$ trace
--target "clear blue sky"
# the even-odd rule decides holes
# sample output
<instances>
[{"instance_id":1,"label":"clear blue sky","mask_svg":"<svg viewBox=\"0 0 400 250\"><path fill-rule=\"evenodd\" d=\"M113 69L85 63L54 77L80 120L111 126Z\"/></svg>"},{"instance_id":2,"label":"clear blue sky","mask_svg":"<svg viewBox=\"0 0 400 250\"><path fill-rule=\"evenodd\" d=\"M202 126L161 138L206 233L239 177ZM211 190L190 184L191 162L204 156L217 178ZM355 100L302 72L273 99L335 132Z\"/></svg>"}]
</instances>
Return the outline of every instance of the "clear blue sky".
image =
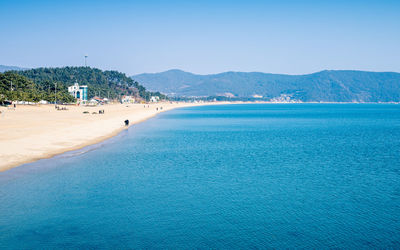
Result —
<instances>
[{"instance_id":1,"label":"clear blue sky","mask_svg":"<svg viewBox=\"0 0 400 250\"><path fill-rule=\"evenodd\" d=\"M393 71L400 72L400 1L379 0L371 1L366 0L306 1L287 0L265 1L207 1L119 1L49 1L37 0L33 1L0 0L0 64L26 67L83 65L85 53L89 55L88 65L104 69L115 69L131 75L146 72L157 72L177 68L187 71L204 74L228 71L256 71L276 73L301 74L327 69L352 69L376 71Z\"/></svg>"}]
</instances>

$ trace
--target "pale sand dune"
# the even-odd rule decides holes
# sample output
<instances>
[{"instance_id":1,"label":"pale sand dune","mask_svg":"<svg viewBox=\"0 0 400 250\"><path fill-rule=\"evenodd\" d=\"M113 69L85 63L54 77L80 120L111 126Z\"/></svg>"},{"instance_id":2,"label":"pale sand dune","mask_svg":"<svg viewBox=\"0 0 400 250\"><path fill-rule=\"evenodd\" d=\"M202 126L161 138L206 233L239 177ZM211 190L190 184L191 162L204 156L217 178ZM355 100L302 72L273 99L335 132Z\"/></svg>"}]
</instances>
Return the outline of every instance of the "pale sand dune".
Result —
<instances>
[{"instance_id":1,"label":"pale sand dune","mask_svg":"<svg viewBox=\"0 0 400 250\"><path fill-rule=\"evenodd\" d=\"M55 110L54 105L28 106L20 105L14 110L8 109L4 107L0 107L1 114L0 115L0 172L25 163L30 162L40 159L47 158L68 151L78 149L88 145L96 143L113 136L125 128L124 124L124 120L128 119L131 125L149 118L161 112L175 108L180 107L199 105L205 105L201 104L178 103L174 104L165 103L151 104L149 108L144 108L144 104L133 104L125 105L121 104L107 105L95 107L67 106L68 110L64 111ZM92 114L92 112L98 112L100 109L105 110L105 114ZM163 106L163 110L156 110L156 107ZM91 114L83 114L84 111L89 111Z\"/></svg>"}]
</instances>

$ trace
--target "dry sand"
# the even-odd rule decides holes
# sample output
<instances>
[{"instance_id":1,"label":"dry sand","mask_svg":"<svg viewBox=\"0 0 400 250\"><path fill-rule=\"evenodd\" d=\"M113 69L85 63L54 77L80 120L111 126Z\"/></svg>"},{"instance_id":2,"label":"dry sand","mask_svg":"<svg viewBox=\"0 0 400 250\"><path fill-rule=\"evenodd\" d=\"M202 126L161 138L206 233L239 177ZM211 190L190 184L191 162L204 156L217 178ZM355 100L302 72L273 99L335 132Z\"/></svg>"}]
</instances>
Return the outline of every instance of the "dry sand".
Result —
<instances>
[{"instance_id":1,"label":"dry sand","mask_svg":"<svg viewBox=\"0 0 400 250\"><path fill-rule=\"evenodd\" d=\"M49 157L68 151L78 149L88 145L96 143L118 134L121 130L125 129L124 120L128 119L131 125L147 119L161 112L180 107L199 105L205 104L176 103L174 104L166 103L156 103L144 108L144 104L130 104L126 105L122 104L106 105L94 107L74 106L66 106L69 110L56 110L54 105L28 106L18 104L16 110L0 107L0 124L0 171L4 171L22 164ZM98 112L101 108L106 114L91 114L94 112ZM157 111L156 108L161 106L164 108ZM89 111L89 114L84 114L83 111Z\"/></svg>"}]
</instances>

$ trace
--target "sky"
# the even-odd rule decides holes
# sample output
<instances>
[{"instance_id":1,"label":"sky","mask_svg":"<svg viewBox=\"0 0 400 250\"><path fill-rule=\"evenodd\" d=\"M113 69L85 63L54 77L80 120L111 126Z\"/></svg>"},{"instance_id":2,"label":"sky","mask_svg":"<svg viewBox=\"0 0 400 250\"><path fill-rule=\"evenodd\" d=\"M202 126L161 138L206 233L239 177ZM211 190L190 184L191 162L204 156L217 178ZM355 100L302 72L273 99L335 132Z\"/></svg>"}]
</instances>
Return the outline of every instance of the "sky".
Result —
<instances>
[{"instance_id":1,"label":"sky","mask_svg":"<svg viewBox=\"0 0 400 250\"><path fill-rule=\"evenodd\" d=\"M107 70L117 70L130 75L163 71L171 69L179 69L199 74L209 74L230 71L261 72L291 74L305 74L324 70L345 69L375 71L389 71L400 72L400 1L384 0L338 0L334 1L292 0L236 1L238 0L168 1L128 1L118 0L76 1L38 0L32 1L0 0L0 64L32 68L41 67L84 66L84 54L88 55L87 62L89 66Z\"/></svg>"}]
</instances>

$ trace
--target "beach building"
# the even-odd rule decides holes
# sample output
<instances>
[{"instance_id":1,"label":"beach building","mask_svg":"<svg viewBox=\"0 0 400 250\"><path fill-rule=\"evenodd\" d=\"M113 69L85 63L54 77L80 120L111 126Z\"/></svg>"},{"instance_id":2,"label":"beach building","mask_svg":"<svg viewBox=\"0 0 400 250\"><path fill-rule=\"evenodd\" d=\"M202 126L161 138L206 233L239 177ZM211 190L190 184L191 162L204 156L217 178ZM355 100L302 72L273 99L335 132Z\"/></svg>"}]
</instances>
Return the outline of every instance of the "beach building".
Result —
<instances>
[{"instance_id":1,"label":"beach building","mask_svg":"<svg viewBox=\"0 0 400 250\"><path fill-rule=\"evenodd\" d=\"M160 98L157 96L151 96L150 101L151 102L158 102Z\"/></svg>"},{"instance_id":2,"label":"beach building","mask_svg":"<svg viewBox=\"0 0 400 250\"><path fill-rule=\"evenodd\" d=\"M68 87L68 92L77 99L81 102L86 102L87 100L87 86L85 85L80 85L76 82L73 86Z\"/></svg>"},{"instance_id":3,"label":"beach building","mask_svg":"<svg viewBox=\"0 0 400 250\"><path fill-rule=\"evenodd\" d=\"M88 102L92 105L102 105L106 103L105 97L104 99L97 96L94 97Z\"/></svg>"},{"instance_id":4,"label":"beach building","mask_svg":"<svg viewBox=\"0 0 400 250\"><path fill-rule=\"evenodd\" d=\"M124 95L121 99L122 103L135 103L135 97L131 96L128 96Z\"/></svg>"}]
</instances>

